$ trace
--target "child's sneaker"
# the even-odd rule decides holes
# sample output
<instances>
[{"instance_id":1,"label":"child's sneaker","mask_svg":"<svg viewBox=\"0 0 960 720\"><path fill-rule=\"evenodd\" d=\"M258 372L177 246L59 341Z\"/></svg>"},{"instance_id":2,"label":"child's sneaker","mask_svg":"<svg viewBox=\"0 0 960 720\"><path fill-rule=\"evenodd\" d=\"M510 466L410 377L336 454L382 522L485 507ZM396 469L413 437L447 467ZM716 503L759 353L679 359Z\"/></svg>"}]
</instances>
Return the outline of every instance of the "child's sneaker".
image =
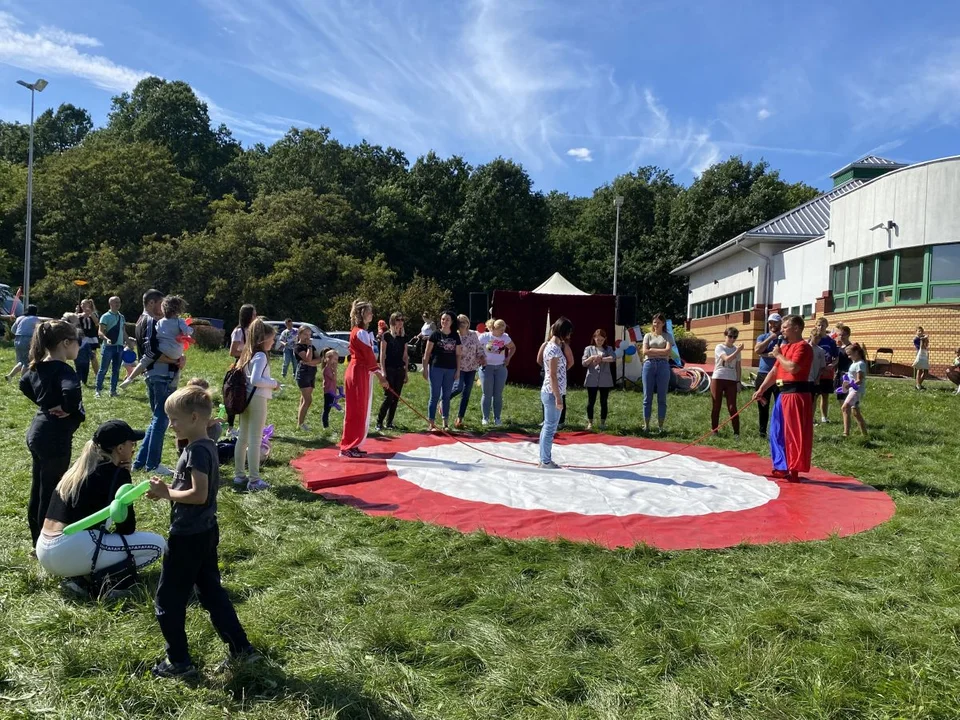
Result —
<instances>
[{"instance_id":1,"label":"child's sneaker","mask_svg":"<svg viewBox=\"0 0 960 720\"><path fill-rule=\"evenodd\" d=\"M151 670L154 677L161 678L174 678L172 679L195 677L198 675L197 670L192 662L173 663L166 659L154 665Z\"/></svg>"},{"instance_id":2,"label":"child's sneaker","mask_svg":"<svg viewBox=\"0 0 960 720\"><path fill-rule=\"evenodd\" d=\"M153 473L159 476L171 477L175 474L171 469L162 464L161 464L152 469L148 469L147 472Z\"/></svg>"},{"instance_id":3,"label":"child's sneaker","mask_svg":"<svg viewBox=\"0 0 960 720\"><path fill-rule=\"evenodd\" d=\"M262 491L267 489L271 486L263 480L258 478L259 479L251 480L247 483L247 492L257 492Z\"/></svg>"},{"instance_id":4,"label":"child's sneaker","mask_svg":"<svg viewBox=\"0 0 960 720\"><path fill-rule=\"evenodd\" d=\"M248 478L245 476L236 475L233 480L234 487L245 487L248 483Z\"/></svg>"},{"instance_id":5,"label":"child's sneaker","mask_svg":"<svg viewBox=\"0 0 960 720\"><path fill-rule=\"evenodd\" d=\"M306 423L302 424L298 426L298 431L310 433L311 429L310 426Z\"/></svg>"},{"instance_id":6,"label":"child's sneaker","mask_svg":"<svg viewBox=\"0 0 960 720\"><path fill-rule=\"evenodd\" d=\"M261 662L265 658L252 646L247 649L237 654L230 654L214 668L214 674L222 674L237 666Z\"/></svg>"}]
</instances>

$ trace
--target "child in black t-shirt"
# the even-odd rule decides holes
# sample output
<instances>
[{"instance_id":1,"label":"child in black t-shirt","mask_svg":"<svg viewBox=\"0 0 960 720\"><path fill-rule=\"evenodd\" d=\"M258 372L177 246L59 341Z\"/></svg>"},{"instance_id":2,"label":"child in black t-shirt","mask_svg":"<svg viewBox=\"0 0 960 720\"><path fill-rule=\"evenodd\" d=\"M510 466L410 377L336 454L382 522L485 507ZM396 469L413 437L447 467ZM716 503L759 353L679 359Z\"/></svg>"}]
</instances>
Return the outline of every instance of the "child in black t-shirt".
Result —
<instances>
[{"instance_id":1,"label":"child in black t-shirt","mask_svg":"<svg viewBox=\"0 0 960 720\"><path fill-rule=\"evenodd\" d=\"M228 662L237 659L255 660L260 658L249 642L228 596L221 584L217 554L219 535L216 498L219 485L219 465L216 445L207 437L208 424L212 414L212 402L208 393L200 387L188 386L174 393L166 400L164 409L178 438L189 442L179 460L170 487L159 477L151 478L150 498L171 500L171 527L155 601L155 612L166 642L166 658L151 669L156 677L185 677L197 674L189 653L185 628L186 607L195 586L200 604L206 609L217 632L230 648Z\"/></svg>"},{"instance_id":2,"label":"child in black t-shirt","mask_svg":"<svg viewBox=\"0 0 960 720\"><path fill-rule=\"evenodd\" d=\"M317 356L312 344L310 327L304 325L299 328L293 352L295 357L298 362L295 373L295 378L301 393L301 398L298 409L297 424L298 429L309 433L310 429L306 422L306 418L312 403L312 398L316 382L317 367L323 360Z\"/></svg>"}]
</instances>

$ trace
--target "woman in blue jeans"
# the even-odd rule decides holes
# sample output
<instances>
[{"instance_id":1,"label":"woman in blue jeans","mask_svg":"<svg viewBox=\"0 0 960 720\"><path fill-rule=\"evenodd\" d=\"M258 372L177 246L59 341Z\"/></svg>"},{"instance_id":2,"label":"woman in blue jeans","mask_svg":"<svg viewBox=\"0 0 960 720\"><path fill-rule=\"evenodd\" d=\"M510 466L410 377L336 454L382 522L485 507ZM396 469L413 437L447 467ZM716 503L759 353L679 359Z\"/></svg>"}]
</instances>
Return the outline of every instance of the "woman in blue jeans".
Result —
<instances>
[{"instance_id":1,"label":"woman in blue jeans","mask_svg":"<svg viewBox=\"0 0 960 720\"><path fill-rule=\"evenodd\" d=\"M502 422L502 396L507 379L510 360L516 351L516 346L506 331L506 324L503 319L487 320L488 331L482 334L478 338L485 352L485 365L479 370L483 391L481 402L482 423L485 427L490 422L491 408L493 412L494 425L500 426Z\"/></svg>"},{"instance_id":2,"label":"woman in blue jeans","mask_svg":"<svg viewBox=\"0 0 960 720\"><path fill-rule=\"evenodd\" d=\"M459 429L463 427L463 421L467 411L477 371L481 370L486 361L486 354L478 338L478 334L470 328L470 318L462 314L457 317L460 339L461 339L460 376L453 389L451 397L454 398L460 395L459 411L453 427Z\"/></svg>"},{"instance_id":3,"label":"woman in blue jeans","mask_svg":"<svg viewBox=\"0 0 960 720\"><path fill-rule=\"evenodd\" d=\"M455 325L454 314L450 311L445 311L441 314L440 328L432 333L427 341L423 361L423 373L430 385L430 398L428 410L431 431L437 431L435 420L438 403L442 400L443 429L448 429L451 396L454 383L460 378L461 339Z\"/></svg>"},{"instance_id":4,"label":"woman in blue jeans","mask_svg":"<svg viewBox=\"0 0 960 720\"><path fill-rule=\"evenodd\" d=\"M560 469L559 465L552 460L552 446L564 404L563 398L566 393L567 381L567 359L565 348L569 343L573 330L573 323L565 317L561 317L551 326L551 338L545 345L543 355L544 381L541 390L541 397L544 413L544 422L541 430L539 449L540 461L538 466L542 469Z\"/></svg>"},{"instance_id":5,"label":"woman in blue jeans","mask_svg":"<svg viewBox=\"0 0 960 720\"><path fill-rule=\"evenodd\" d=\"M652 330L643 337L642 348L644 361L642 368L643 400L644 432L650 432L650 423L654 393L657 397L658 431L662 432L667 410L666 398L671 375L670 358L675 343L673 337L665 331L666 319L662 313L656 313L652 319Z\"/></svg>"}]
</instances>

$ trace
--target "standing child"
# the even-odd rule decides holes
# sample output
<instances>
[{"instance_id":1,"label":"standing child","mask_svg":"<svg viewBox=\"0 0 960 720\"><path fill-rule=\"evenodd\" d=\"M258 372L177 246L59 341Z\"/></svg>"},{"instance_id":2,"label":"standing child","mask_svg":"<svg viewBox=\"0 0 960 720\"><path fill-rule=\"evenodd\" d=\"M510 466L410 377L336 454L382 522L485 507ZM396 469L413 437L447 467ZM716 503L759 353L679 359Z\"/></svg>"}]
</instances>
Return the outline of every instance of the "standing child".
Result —
<instances>
[{"instance_id":1,"label":"standing child","mask_svg":"<svg viewBox=\"0 0 960 720\"><path fill-rule=\"evenodd\" d=\"M222 436L222 426L223 420L213 415L208 422L207 429L207 437L216 444ZM209 387L209 383L206 379L198 377L192 377L186 384L187 387L196 387L201 389L210 394ZM177 457L179 458L189 443L187 440L177 439ZM211 394L211 403L213 401Z\"/></svg>"},{"instance_id":2,"label":"standing child","mask_svg":"<svg viewBox=\"0 0 960 720\"><path fill-rule=\"evenodd\" d=\"M89 298L81 301L80 306L80 327L83 333L83 344L89 348L90 356L90 363L95 378L99 371L99 363L98 352L100 344L99 339L99 316L93 300ZM82 377L84 384L88 384L86 378Z\"/></svg>"},{"instance_id":3,"label":"standing child","mask_svg":"<svg viewBox=\"0 0 960 720\"><path fill-rule=\"evenodd\" d=\"M43 322L37 326L30 349L28 370L20 380L20 390L38 409L25 438L32 457L32 482L28 510L28 521L32 539L32 546L36 547L52 493L71 464L72 442L74 433L85 419L81 385L77 373L67 363L76 359L80 345L80 337L77 329L69 323L57 320Z\"/></svg>"},{"instance_id":4,"label":"standing child","mask_svg":"<svg viewBox=\"0 0 960 720\"><path fill-rule=\"evenodd\" d=\"M329 413L336 401L337 397L337 368L339 360L338 353L330 347L324 352L323 359L323 378L324 408L322 418L322 425L326 430L329 426Z\"/></svg>"},{"instance_id":5,"label":"standing child","mask_svg":"<svg viewBox=\"0 0 960 720\"><path fill-rule=\"evenodd\" d=\"M273 398L273 392L279 389L281 383L271 378L269 367L269 353L274 343L276 335L274 328L257 318L250 325L246 334L246 345L237 363L237 368L242 369L246 375L248 392L254 390L249 403L239 419L239 429L235 452L235 486L245 486L249 492L264 490L270 486L260 478L261 447L263 431L266 422L268 401Z\"/></svg>"},{"instance_id":6,"label":"standing child","mask_svg":"<svg viewBox=\"0 0 960 720\"><path fill-rule=\"evenodd\" d=\"M924 331L923 327L918 327L913 343L917 353L915 360L912 365L915 371L915 385L917 390L925 390L923 384L929 374L929 337Z\"/></svg>"},{"instance_id":7,"label":"standing child","mask_svg":"<svg viewBox=\"0 0 960 720\"><path fill-rule=\"evenodd\" d=\"M960 347L956 351L952 367L947 370L946 377L952 382L957 385L957 389L954 394L960 395Z\"/></svg>"},{"instance_id":8,"label":"standing child","mask_svg":"<svg viewBox=\"0 0 960 720\"><path fill-rule=\"evenodd\" d=\"M297 423L298 429L309 433L310 429L306 422L307 415L312 403L312 398L316 383L317 367L323 360L314 357L315 352L311 339L311 329L306 326L301 326L298 331L295 345L292 349L297 362L295 369L295 378L301 393L301 397L298 410ZM283 364L286 365L286 358Z\"/></svg>"},{"instance_id":9,"label":"standing child","mask_svg":"<svg viewBox=\"0 0 960 720\"><path fill-rule=\"evenodd\" d=\"M300 334L306 329L309 338L310 330L308 326L302 326L298 329L294 329L292 318L285 318L285 327L278 337L278 348L283 354L282 377L286 379L288 368L292 364L295 378L298 367L298 361L295 346L299 342Z\"/></svg>"},{"instance_id":10,"label":"standing child","mask_svg":"<svg viewBox=\"0 0 960 720\"><path fill-rule=\"evenodd\" d=\"M725 401L731 419L734 438L738 439L740 434L740 419L737 413L737 398L742 378L742 359L743 343L736 343L740 331L736 327L731 326L726 329L724 342L715 346L715 361L710 390L712 399L711 424L714 433L718 432L721 404Z\"/></svg>"},{"instance_id":11,"label":"standing child","mask_svg":"<svg viewBox=\"0 0 960 720\"><path fill-rule=\"evenodd\" d=\"M861 411L861 407L865 392L867 369L863 348L858 344L854 343L848 347L847 352L852 362L847 374L852 382L849 386L846 399L842 405L843 423L843 437L849 436L850 426L850 417L852 413L856 420L862 435L867 436L866 425Z\"/></svg>"},{"instance_id":12,"label":"standing child","mask_svg":"<svg viewBox=\"0 0 960 720\"><path fill-rule=\"evenodd\" d=\"M194 587L200 603L208 613L215 630L229 648L228 662L241 659L256 660L260 657L250 644L228 596L221 583L217 553L219 538L216 501L219 484L219 465L216 445L206 436L212 412L212 402L208 393L200 387L185 387L171 395L163 405L178 440L189 442L178 462L171 486L158 477L151 478L150 498L171 500L171 526L155 600L155 611L165 642L166 658L151 669L156 677L186 677L196 675L196 669L190 657L185 629L186 608Z\"/></svg>"}]
</instances>

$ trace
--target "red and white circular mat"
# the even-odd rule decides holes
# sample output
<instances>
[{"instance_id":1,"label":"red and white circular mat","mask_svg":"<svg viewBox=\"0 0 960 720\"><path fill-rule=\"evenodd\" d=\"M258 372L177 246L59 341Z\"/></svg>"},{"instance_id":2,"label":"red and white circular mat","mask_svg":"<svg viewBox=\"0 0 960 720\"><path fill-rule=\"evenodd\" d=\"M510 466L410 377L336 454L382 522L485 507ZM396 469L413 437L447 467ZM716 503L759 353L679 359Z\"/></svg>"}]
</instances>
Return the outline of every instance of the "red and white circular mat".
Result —
<instances>
[{"instance_id":1,"label":"red and white circular mat","mask_svg":"<svg viewBox=\"0 0 960 720\"><path fill-rule=\"evenodd\" d=\"M634 467L610 467L646 460L680 448L679 444L589 433L564 433L557 438L552 457L561 465L602 466L606 469L540 470L524 463L538 462L537 437L504 434L462 438L469 446L443 435L408 434L397 438L370 438L364 446L371 454L362 460L340 459L336 447L310 451L293 462L308 489L373 515L387 515L446 526L465 532L480 531L514 539L541 538L586 541L612 548L643 543L662 549L719 548L745 543L795 542L859 533L890 519L896 507L887 495L855 480L814 469L795 484L769 478L770 460L759 456L707 447L688 448L682 453Z\"/></svg>"}]
</instances>

